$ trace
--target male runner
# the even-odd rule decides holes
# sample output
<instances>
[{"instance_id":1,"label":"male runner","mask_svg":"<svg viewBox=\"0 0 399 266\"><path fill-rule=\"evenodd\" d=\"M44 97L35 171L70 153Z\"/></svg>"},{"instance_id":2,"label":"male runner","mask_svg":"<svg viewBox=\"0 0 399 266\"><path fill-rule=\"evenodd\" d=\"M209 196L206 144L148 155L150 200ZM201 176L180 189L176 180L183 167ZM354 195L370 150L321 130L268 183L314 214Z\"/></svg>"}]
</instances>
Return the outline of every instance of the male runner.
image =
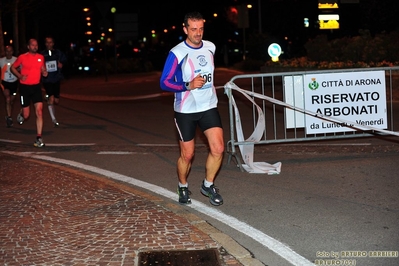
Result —
<instances>
[{"instance_id":1,"label":"male runner","mask_svg":"<svg viewBox=\"0 0 399 266\"><path fill-rule=\"evenodd\" d=\"M179 136L180 156L177 162L178 187L179 203L184 204L191 204L187 179L190 171L195 149L195 136L197 125L201 129L208 141L210 151L207 158L205 176L200 189L201 193L209 198L211 204L217 206L223 204L223 200L214 184L216 176L221 166L224 150L223 130L220 116L217 107L218 100L214 83L214 55L216 47L213 43L202 39L204 31L204 20L201 14L197 12L192 12L185 15L183 30L187 36L186 40L173 47L168 54L160 80L160 89L175 93L174 106L174 119Z\"/></svg>"},{"instance_id":2,"label":"male runner","mask_svg":"<svg viewBox=\"0 0 399 266\"><path fill-rule=\"evenodd\" d=\"M48 77L42 77L42 83L44 88L46 92L46 98L50 115L53 123L55 127L58 127L59 125L55 115L55 105L59 105L60 93L60 89L61 81L63 78L62 72L63 65L67 63L67 59L64 53L59 50L54 48L54 38L49 36L45 38L45 43L46 49L41 52L45 59L45 62L48 73Z\"/></svg>"},{"instance_id":3,"label":"male runner","mask_svg":"<svg viewBox=\"0 0 399 266\"><path fill-rule=\"evenodd\" d=\"M10 68L12 64L16 61L17 57L13 56L14 51L12 46L7 45L5 48L5 57L0 58L1 78L1 86L5 99L6 115L5 120L6 118L6 126L10 128L13 124L12 113L13 106L17 92L18 88L18 78L11 72Z\"/></svg>"},{"instance_id":4,"label":"male runner","mask_svg":"<svg viewBox=\"0 0 399 266\"><path fill-rule=\"evenodd\" d=\"M18 56L16 61L11 66L11 70L14 75L17 76L20 82L19 86L20 92L20 99L22 108L20 113L18 114L17 119L20 124L23 124L24 120L29 118L30 112L30 104L33 103L35 109L36 119L36 127L37 135L34 144L35 147L44 147L45 145L42 140L43 119L42 114L43 100L41 88L41 76L47 76L48 74L45 65L43 55L37 53L38 49L38 43L36 39L30 39L27 47L29 51Z\"/></svg>"}]
</instances>

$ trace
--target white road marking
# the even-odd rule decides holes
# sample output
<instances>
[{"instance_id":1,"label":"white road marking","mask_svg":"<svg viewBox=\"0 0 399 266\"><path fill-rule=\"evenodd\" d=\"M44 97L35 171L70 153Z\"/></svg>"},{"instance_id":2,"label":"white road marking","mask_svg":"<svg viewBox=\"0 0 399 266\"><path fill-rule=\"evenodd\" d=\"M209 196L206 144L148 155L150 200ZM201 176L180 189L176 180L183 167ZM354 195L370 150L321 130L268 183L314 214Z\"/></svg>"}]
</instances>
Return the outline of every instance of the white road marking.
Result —
<instances>
[{"instance_id":1,"label":"white road marking","mask_svg":"<svg viewBox=\"0 0 399 266\"><path fill-rule=\"evenodd\" d=\"M179 145L180 144L158 144L148 143L150 144L140 143L142 144L138 144L135 146L151 147L175 147ZM198 147L207 146L206 144L197 144L194 146Z\"/></svg>"},{"instance_id":2,"label":"white road marking","mask_svg":"<svg viewBox=\"0 0 399 266\"><path fill-rule=\"evenodd\" d=\"M173 95L173 93L167 92L163 92L159 93L151 94L136 96L108 96L78 95L62 94L60 95L64 98L82 100L95 102L93 101L99 101L103 102L108 101L128 101L146 99Z\"/></svg>"},{"instance_id":3,"label":"white road marking","mask_svg":"<svg viewBox=\"0 0 399 266\"><path fill-rule=\"evenodd\" d=\"M370 143L334 143L336 144L330 143L324 143L312 144L306 143L308 144L287 144L287 146L369 146L372 144Z\"/></svg>"},{"instance_id":4,"label":"white road marking","mask_svg":"<svg viewBox=\"0 0 399 266\"><path fill-rule=\"evenodd\" d=\"M48 146L61 147L66 146L92 146L97 144L95 143L45 143L46 146Z\"/></svg>"},{"instance_id":5,"label":"white road marking","mask_svg":"<svg viewBox=\"0 0 399 266\"><path fill-rule=\"evenodd\" d=\"M46 141L45 146L64 146L92 146L97 144L95 143L47 143ZM21 143L21 141L14 140L0 139L0 142L13 143Z\"/></svg>"},{"instance_id":6,"label":"white road marking","mask_svg":"<svg viewBox=\"0 0 399 266\"><path fill-rule=\"evenodd\" d=\"M151 144L137 144L137 146L152 147L175 147L179 145L177 144L155 144L149 143Z\"/></svg>"},{"instance_id":7,"label":"white road marking","mask_svg":"<svg viewBox=\"0 0 399 266\"><path fill-rule=\"evenodd\" d=\"M278 255L289 262L293 265L310 266L314 266L314 264L294 251L289 247L271 237L243 222L212 207L210 207L196 200L192 200L192 204L187 206L216 220L246 235L256 241L263 246L273 251ZM25 153L6 151L1 151L4 153L47 161L63 164L95 173L139 187L143 188L152 192L163 196L172 200L176 200L176 193L150 183L149 183L127 176L99 168L73 161L41 155L37 155L30 153Z\"/></svg>"},{"instance_id":8,"label":"white road marking","mask_svg":"<svg viewBox=\"0 0 399 266\"><path fill-rule=\"evenodd\" d=\"M17 141L4 139L0 139L0 142L13 143L19 143L22 141Z\"/></svg>"},{"instance_id":9,"label":"white road marking","mask_svg":"<svg viewBox=\"0 0 399 266\"><path fill-rule=\"evenodd\" d=\"M148 154L146 153L133 152L121 151L101 151L96 154L105 155L121 155L138 154Z\"/></svg>"}]
</instances>

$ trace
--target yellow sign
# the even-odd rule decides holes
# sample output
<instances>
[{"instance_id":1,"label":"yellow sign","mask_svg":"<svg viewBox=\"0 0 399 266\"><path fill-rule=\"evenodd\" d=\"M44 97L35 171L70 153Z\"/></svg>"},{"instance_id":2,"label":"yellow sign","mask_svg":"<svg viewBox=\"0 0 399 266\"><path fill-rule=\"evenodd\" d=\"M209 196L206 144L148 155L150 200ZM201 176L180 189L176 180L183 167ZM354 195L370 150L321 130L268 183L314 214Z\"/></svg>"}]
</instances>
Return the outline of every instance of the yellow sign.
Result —
<instances>
[{"instance_id":1,"label":"yellow sign","mask_svg":"<svg viewBox=\"0 0 399 266\"><path fill-rule=\"evenodd\" d=\"M326 21L320 20L319 23L319 29L339 29L339 22L336 20L330 20Z\"/></svg>"},{"instance_id":2,"label":"yellow sign","mask_svg":"<svg viewBox=\"0 0 399 266\"><path fill-rule=\"evenodd\" d=\"M318 5L318 9L337 9L339 8L337 3L319 3Z\"/></svg>"}]
</instances>

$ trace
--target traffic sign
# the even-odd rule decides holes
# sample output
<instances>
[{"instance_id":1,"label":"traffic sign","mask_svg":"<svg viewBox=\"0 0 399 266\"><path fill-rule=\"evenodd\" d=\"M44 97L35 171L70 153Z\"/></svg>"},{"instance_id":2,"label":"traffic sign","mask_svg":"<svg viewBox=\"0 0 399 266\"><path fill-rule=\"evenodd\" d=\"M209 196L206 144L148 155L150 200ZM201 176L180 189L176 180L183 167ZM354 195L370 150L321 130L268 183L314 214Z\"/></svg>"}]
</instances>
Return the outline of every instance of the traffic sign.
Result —
<instances>
[{"instance_id":1,"label":"traffic sign","mask_svg":"<svg viewBox=\"0 0 399 266\"><path fill-rule=\"evenodd\" d=\"M268 52L269 56L273 58L278 57L280 56L282 51L280 45L276 43L271 43L273 44L270 44L268 48Z\"/></svg>"}]
</instances>

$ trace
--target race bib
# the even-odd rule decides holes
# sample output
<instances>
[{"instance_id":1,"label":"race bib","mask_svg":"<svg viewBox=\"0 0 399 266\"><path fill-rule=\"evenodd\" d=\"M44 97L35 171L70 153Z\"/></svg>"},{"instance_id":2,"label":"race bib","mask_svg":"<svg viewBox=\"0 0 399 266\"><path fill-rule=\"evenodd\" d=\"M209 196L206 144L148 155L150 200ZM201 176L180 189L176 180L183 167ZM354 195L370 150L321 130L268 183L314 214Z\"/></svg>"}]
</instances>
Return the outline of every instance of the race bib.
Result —
<instances>
[{"instance_id":1,"label":"race bib","mask_svg":"<svg viewBox=\"0 0 399 266\"><path fill-rule=\"evenodd\" d=\"M56 72L57 70L57 61L55 60L51 60L53 61L47 61L46 63L46 67L48 72Z\"/></svg>"},{"instance_id":2,"label":"race bib","mask_svg":"<svg viewBox=\"0 0 399 266\"><path fill-rule=\"evenodd\" d=\"M212 87L212 82L213 78L211 73L207 72L202 72L201 75L204 78L205 82L205 83L202 88L199 89L208 89Z\"/></svg>"},{"instance_id":3,"label":"race bib","mask_svg":"<svg viewBox=\"0 0 399 266\"><path fill-rule=\"evenodd\" d=\"M18 78L14 75L12 73L10 69L10 67L11 63L7 63L7 68L5 72L4 71L4 75L3 79L8 82L15 82L17 79Z\"/></svg>"}]
</instances>

